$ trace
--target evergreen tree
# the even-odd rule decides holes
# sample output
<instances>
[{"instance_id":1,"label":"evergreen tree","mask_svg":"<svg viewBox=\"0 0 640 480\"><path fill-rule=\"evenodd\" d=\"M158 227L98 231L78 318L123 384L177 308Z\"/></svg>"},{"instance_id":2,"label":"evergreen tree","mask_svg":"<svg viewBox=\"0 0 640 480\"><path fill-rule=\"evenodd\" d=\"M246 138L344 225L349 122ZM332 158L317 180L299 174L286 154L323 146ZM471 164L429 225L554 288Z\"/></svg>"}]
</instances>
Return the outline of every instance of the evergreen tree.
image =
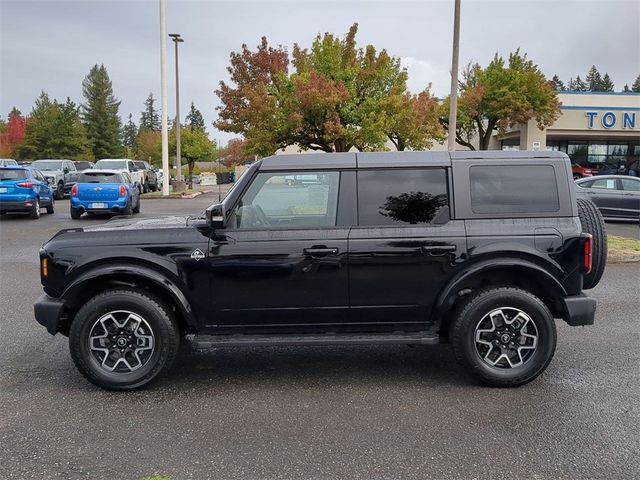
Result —
<instances>
[{"instance_id":1,"label":"evergreen tree","mask_svg":"<svg viewBox=\"0 0 640 480\"><path fill-rule=\"evenodd\" d=\"M583 81L582 80L578 74L574 82L573 89L575 91L587 91L590 89L589 88L588 84Z\"/></svg>"},{"instance_id":2,"label":"evergreen tree","mask_svg":"<svg viewBox=\"0 0 640 480\"><path fill-rule=\"evenodd\" d=\"M609 92L613 92L614 90L614 85L607 72L602 78L600 86L600 91Z\"/></svg>"},{"instance_id":3,"label":"evergreen tree","mask_svg":"<svg viewBox=\"0 0 640 480\"><path fill-rule=\"evenodd\" d=\"M567 87L568 91L574 91L575 89L575 82L573 78L571 76L568 82Z\"/></svg>"},{"instance_id":4,"label":"evergreen tree","mask_svg":"<svg viewBox=\"0 0 640 480\"><path fill-rule=\"evenodd\" d=\"M122 135L123 141L123 145L125 148L127 157L133 157L135 152L136 142L138 131L136 124L132 120L132 114L129 114L127 123L123 126Z\"/></svg>"},{"instance_id":5,"label":"evergreen tree","mask_svg":"<svg viewBox=\"0 0 640 480\"><path fill-rule=\"evenodd\" d=\"M17 157L23 159L54 158L93 159L91 144L81 120L78 107L69 99L63 104L51 100L44 90L36 101L29 118L26 128L24 140L17 150Z\"/></svg>"},{"instance_id":6,"label":"evergreen tree","mask_svg":"<svg viewBox=\"0 0 640 480\"><path fill-rule=\"evenodd\" d=\"M591 68L585 78L586 83L588 91L602 91L602 78L594 64Z\"/></svg>"},{"instance_id":7,"label":"evergreen tree","mask_svg":"<svg viewBox=\"0 0 640 480\"><path fill-rule=\"evenodd\" d=\"M194 106L194 102L191 103L190 111L186 118L186 122L192 132L195 131L199 131L206 132L204 119L200 111Z\"/></svg>"},{"instance_id":8,"label":"evergreen tree","mask_svg":"<svg viewBox=\"0 0 640 480\"><path fill-rule=\"evenodd\" d=\"M552 81L557 92L562 91L564 91L565 90L565 86L558 76L559 75L554 75L552 79Z\"/></svg>"},{"instance_id":9,"label":"evergreen tree","mask_svg":"<svg viewBox=\"0 0 640 480\"><path fill-rule=\"evenodd\" d=\"M638 75L638 76L632 85L631 90L633 92L640 92L640 75Z\"/></svg>"},{"instance_id":10,"label":"evergreen tree","mask_svg":"<svg viewBox=\"0 0 640 480\"><path fill-rule=\"evenodd\" d=\"M623 88L623 92L629 92L631 91L628 85L629 84L625 84Z\"/></svg>"},{"instance_id":11,"label":"evergreen tree","mask_svg":"<svg viewBox=\"0 0 640 480\"><path fill-rule=\"evenodd\" d=\"M119 157L122 153L121 132L121 121L118 115L120 102L114 95L111 81L104 65L95 64L82 82L83 92L85 102L82 106L82 118L89 137L92 143L95 159Z\"/></svg>"},{"instance_id":12,"label":"evergreen tree","mask_svg":"<svg viewBox=\"0 0 640 480\"><path fill-rule=\"evenodd\" d=\"M145 109L141 114L139 131L154 132L160 131L161 127L161 123L159 114L154 105L155 104L155 100L152 93L150 93L147 99L144 103Z\"/></svg>"},{"instance_id":13,"label":"evergreen tree","mask_svg":"<svg viewBox=\"0 0 640 480\"><path fill-rule=\"evenodd\" d=\"M15 116L22 117L22 113L18 108L14 106L10 112L8 116L9 119L11 116Z\"/></svg>"}]
</instances>

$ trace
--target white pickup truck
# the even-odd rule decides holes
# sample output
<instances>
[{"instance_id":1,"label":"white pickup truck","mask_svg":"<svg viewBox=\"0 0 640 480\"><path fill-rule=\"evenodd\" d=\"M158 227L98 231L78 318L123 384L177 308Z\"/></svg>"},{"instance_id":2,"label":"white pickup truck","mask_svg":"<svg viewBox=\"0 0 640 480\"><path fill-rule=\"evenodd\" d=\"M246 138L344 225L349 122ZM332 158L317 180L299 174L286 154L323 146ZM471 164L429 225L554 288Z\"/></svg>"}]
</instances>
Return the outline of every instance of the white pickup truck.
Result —
<instances>
[{"instance_id":1,"label":"white pickup truck","mask_svg":"<svg viewBox=\"0 0 640 480\"><path fill-rule=\"evenodd\" d=\"M124 171L128 173L132 180L139 190L141 194L143 193L144 179L144 170L137 168L132 159L102 159L97 161L94 168L111 170Z\"/></svg>"}]
</instances>

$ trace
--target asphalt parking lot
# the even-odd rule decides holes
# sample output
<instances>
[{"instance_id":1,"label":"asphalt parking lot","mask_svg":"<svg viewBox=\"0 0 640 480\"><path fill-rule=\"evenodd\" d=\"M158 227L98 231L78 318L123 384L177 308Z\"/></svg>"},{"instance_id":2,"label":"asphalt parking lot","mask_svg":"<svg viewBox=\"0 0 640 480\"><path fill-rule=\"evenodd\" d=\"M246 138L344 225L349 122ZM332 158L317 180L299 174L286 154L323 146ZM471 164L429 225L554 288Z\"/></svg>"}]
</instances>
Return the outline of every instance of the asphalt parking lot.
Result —
<instances>
[{"instance_id":1,"label":"asphalt parking lot","mask_svg":"<svg viewBox=\"0 0 640 480\"><path fill-rule=\"evenodd\" d=\"M640 478L640 269L638 264L609 266L600 285L591 292L599 301L596 326L575 329L558 323L558 349L549 369L533 383L517 389L493 389L476 386L455 363L448 346L411 348L399 346L275 348L231 348L202 353L183 352L172 370L145 392L110 393L92 386L76 372L69 355L65 336L51 336L33 320L32 303L41 294L37 257L39 245L61 228L98 223L105 219L70 220L67 201L60 201L55 215L43 215L40 220L12 217L0 219L0 468L4 479L93 478L136 479L156 473L179 479L232 478L256 479L341 478L417 478L540 479L555 478ZM191 200L143 200L141 216L197 213L218 199L210 193Z\"/></svg>"}]
</instances>

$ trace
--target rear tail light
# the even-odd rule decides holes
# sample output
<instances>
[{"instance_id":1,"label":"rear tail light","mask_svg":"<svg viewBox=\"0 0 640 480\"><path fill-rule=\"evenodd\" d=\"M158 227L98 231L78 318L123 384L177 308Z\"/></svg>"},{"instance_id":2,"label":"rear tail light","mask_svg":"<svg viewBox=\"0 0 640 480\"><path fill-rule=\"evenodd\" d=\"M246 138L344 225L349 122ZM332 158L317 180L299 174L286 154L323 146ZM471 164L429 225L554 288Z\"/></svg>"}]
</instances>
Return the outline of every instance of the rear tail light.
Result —
<instances>
[{"instance_id":1,"label":"rear tail light","mask_svg":"<svg viewBox=\"0 0 640 480\"><path fill-rule=\"evenodd\" d=\"M119 190L119 196L121 197L125 197L126 195L126 189L124 185L120 185Z\"/></svg>"},{"instance_id":2,"label":"rear tail light","mask_svg":"<svg viewBox=\"0 0 640 480\"><path fill-rule=\"evenodd\" d=\"M31 182L22 182L16 184L17 187L26 188L31 188L33 187L33 183Z\"/></svg>"},{"instance_id":3,"label":"rear tail light","mask_svg":"<svg viewBox=\"0 0 640 480\"><path fill-rule=\"evenodd\" d=\"M78 188L77 184L74 184L71 190L71 196L74 197L78 197Z\"/></svg>"},{"instance_id":4,"label":"rear tail light","mask_svg":"<svg viewBox=\"0 0 640 480\"><path fill-rule=\"evenodd\" d=\"M591 272L592 266L593 238L591 234L585 234L584 249L583 265L585 270L586 275Z\"/></svg>"}]
</instances>

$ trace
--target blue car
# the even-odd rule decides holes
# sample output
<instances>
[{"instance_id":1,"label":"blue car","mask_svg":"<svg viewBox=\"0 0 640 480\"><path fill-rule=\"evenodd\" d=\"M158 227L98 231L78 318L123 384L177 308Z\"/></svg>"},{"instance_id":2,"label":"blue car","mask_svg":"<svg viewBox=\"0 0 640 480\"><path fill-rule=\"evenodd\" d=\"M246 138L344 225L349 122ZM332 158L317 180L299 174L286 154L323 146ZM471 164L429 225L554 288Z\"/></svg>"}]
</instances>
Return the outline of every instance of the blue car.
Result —
<instances>
[{"instance_id":1,"label":"blue car","mask_svg":"<svg viewBox=\"0 0 640 480\"><path fill-rule=\"evenodd\" d=\"M54 214L54 190L49 184L41 172L35 168L16 165L0 167L0 214L15 212L28 213L32 219L39 219L41 208L45 207L48 214Z\"/></svg>"},{"instance_id":2,"label":"blue car","mask_svg":"<svg viewBox=\"0 0 640 480\"><path fill-rule=\"evenodd\" d=\"M133 182L127 172L101 169L90 169L80 173L77 183L72 186L70 200L70 214L72 219L79 219L83 213L105 213L129 215L140 212L140 195L139 190Z\"/></svg>"}]
</instances>

